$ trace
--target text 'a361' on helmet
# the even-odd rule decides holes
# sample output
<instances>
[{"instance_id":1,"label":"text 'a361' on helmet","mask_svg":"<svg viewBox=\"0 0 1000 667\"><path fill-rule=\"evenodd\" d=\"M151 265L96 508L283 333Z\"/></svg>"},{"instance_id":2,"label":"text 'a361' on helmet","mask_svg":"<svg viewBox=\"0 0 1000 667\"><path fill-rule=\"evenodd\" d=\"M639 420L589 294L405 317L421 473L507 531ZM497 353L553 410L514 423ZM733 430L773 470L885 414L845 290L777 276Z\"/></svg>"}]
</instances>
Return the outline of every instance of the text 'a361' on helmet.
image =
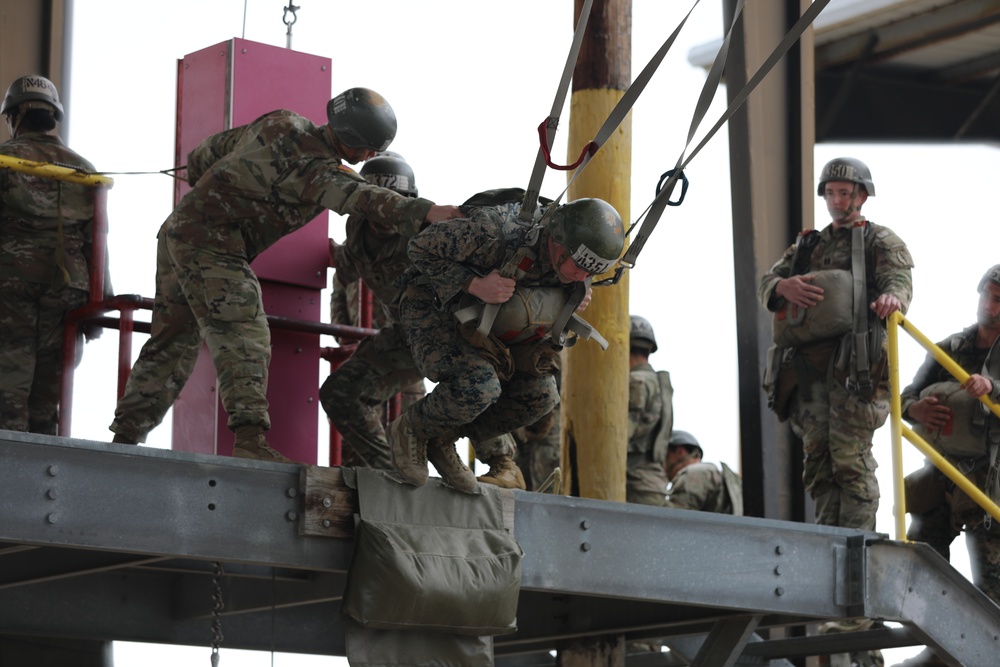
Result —
<instances>
[{"instance_id":1,"label":"text 'a361' on helmet","mask_svg":"<svg viewBox=\"0 0 1000 667\"><path fill-rule=\"evenodd\" d=\"M376 155L365 162L359 170L360 175L366 179L371 184L390 189L404 196L417 197L418 193L413 170L401 156L395 153L385 152Z\"/></svg>"},{"instance_id":2,"label":"text 'a361' on helmet","mask_svg":"<svg viewBox=\"0 0 1000 667\"><path fill-rule=\"evenodd\" d=\"M691 448L695 448L699 456L703 456L703 451L697 439L689 432L681 430L672 430L668 446L683 446Z\"/></svg>"},{"instance_id":3,"label":"text 'a361' on helmet","mask_svg":"<svg viewBox=\"0 0 1000 667\"><path fill-rule=\"evenodd\" d=\"M630 315L630 347L643 347L649 349L649 354L656 352L658 348L653 328L648 320L638 315Z\"/></svg>"},{"instance_id":4,"label":"text 'a361' on helmet","mask_svg":"<svg viewBox=\"0 0 1000 667\"><path fill-rule=\"evenodd\" d=\"M347 147L377 151L385 151L394 139L397 128L397 122L393 109L381 95L370 89L358 87L346 90L329 101L327 105L327 118L332 131L339 141Z\"/></svg>"},{"instance_id":5,"label":"text 'a361' on helmet","mask_svg":"<svg viewBox=\"0 0 1000 667\"><path fill-rule=\"evenodd\" d=\"M828 161L821 172L817 190L818 196L823 196L826 183L834 181L852 182L863 186L868 196L875 196L875 189L872 179L870 170L867 165L858 159L846 157L841 157Z\"/></svg>"},{"instance_id":6,"label":"text 'a361' on helmet","mask_svg":"<svg viewBox=\"0 0 1000 667\"><path fill-rule=\"evenodd\" d=\"M583 198L560 206L553 214L548 226L553 239L568 250L576 265L594 275L606 272L617 262L624 248L625 232L624 225L620 216L613 206L603 200L595 198Z\"/></svg>"},{"instance_id":7,"label":"text 'a361' on helmet","mask_svg":"<svg viewBox=\"0 0 1000 667\"><path fill-rule=\"evenodd\" d=\"M59 98L58 92L54 84L47 78L37 75L21 76L12 83L7 90L0 108L0 114L8 114L26 103L43 103L51 107L56 121L62 121L64 114L64 110ZM37 104L32 104L27 108L39 108Z\"/></svg>"},{"instance_id":8,"label":"text 'a361' on helmet","mask_svg":"<svg viewBox=\"0 0 1000 667\"><path fill-rule=\"evenodd\" d=\"M987 283L990 282L1000 286L1000 263L990 268L983 276L978 286L977 292L981 293L985 288Z\"/></svg>"}]
</instances>

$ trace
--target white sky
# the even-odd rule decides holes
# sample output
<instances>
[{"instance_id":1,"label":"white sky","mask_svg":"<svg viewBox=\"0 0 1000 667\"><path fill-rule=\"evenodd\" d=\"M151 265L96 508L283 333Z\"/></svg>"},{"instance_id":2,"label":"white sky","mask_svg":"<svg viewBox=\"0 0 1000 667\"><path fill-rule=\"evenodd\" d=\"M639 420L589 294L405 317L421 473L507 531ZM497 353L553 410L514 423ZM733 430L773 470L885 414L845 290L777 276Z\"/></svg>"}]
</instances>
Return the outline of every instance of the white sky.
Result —
<instances>
[{"instance_id":1,"label":"white sky","mask_svg":"<svg viewBox=\"0 0 1000 667\"><path fill-rule=\"evenodd\" d=\"M294 49L333 59L332 91L363 85L381 92L395 108L400 128L392 149L404 155L414 168L421 195L443 204L457 204L484 188L526 186L537 148L536 126L548 114L572 35L571 0L506 0L502 2L371 0L357 3L297 0L301 7L293 32ZM156 171L173 166L176 61L194 51L237 37L284 47L283 0L248 0L245 16L243 0L144 2L121 0L76 0L74 16L70 145L104 171ZM651 363L672 373L676 427L696 434L710 460L739 465L738 399L727 135L724 127L686 170L691 183L685 204L667 211L631 274L630 310L651 320L661 346ZM997 262L994 193L1000 153L995 147L947 145L819 145L815 155L815 169L839 154L860 157L871 167L878 194L865 205L866 216L895 230L908 244L917 264L911 321L934 341L975 321L976 285L984 270ZM686 63L688 49L722 36L721 2L701 2L633 113L632 216L638 215L651 201L659 175L677 162L705 74ZM109 197L111 265L115 292L153 295L156 231L171 209L171 179L162 175L118 176ZM116 331L89 345L77 376L73 421L73 436L106 442L114 409ZM689 3L634 0L632 70L636 76L689 8ZM207 659L208 649L119 644L115 654L118 667ZM883 498L877 525L882 532L893 533L891 469L888 425L875 435ZM271 664L271 654L223 650L223 666ZM924 356L907 338L901 356L901 377L907 383ZM347 664L341 659L277 655L274 665ZM555 198L565 186L563 174L548 172L541 194ZM150 437L149 446L170 447L170 416ZM565 154L568 107L553 152L558 162ZM722 92L703 123L703 132L722 114ZM920 466L921 457L905 443L907 472ZM331 214L330 236L343 240L343 220ZM956 567L968 573L960 540L953 551ZM913 649L886 651L887 665L913 653ZM820 199L816 198L817 226L828 220ZM145 337L139 335L133 348L136 355Z\"/></svg>"}]
</instances>

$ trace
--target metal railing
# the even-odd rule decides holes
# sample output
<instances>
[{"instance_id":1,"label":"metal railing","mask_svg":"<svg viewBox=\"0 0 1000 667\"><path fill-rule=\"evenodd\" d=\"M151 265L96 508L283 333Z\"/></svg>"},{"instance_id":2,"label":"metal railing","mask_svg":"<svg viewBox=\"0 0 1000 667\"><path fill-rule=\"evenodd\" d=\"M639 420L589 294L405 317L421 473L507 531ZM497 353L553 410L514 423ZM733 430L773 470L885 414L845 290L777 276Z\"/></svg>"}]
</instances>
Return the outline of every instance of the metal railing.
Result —
<instances>
[{"instance_id":1,"label":"metal railing","mask_svg":"<svg viewBox=\"0 0 1000 667\"><path fill-rule=\"evenodd\" d=\"M890 415L894 488L894 515L897 540L906 540L905 517L905 496L902 469L902 437L906 438L935 466L991 516L1000 522L1000 508L982 491L931 445L902 422L901 399L899 376L898 327L902 328L932 355L937 362L963 384L970 378L970 374L963 369L943 350L922 333L899 312L894 312L887 319L888 353L890 380ZM1000 407L984 395L978 399L1000 418Z\"/></svg>"}]
</instances>

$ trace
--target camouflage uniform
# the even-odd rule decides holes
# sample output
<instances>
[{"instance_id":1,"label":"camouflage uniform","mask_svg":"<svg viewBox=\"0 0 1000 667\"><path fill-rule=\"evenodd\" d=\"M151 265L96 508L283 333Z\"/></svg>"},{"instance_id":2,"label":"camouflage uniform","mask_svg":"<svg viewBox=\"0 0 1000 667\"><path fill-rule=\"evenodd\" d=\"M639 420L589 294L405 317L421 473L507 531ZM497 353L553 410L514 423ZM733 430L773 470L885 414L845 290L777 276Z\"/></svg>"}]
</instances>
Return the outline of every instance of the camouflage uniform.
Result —
<instances>
[{"instance_id":1,"label":"camouflage uniform","mask_svg":"<svg viewBox=\"0 0 1000 667\"><path fill-rule=\"evenodd\" d=\"M93 188L3 169L0 173L0 341L0 428L56 435L58 422L64 320L67 312L86 303L88 298L94 207ZM93 172L93 165L63 144L57 135L44 132L20 132L16 138L0 144L0 154L41 162L48 162Z\"/></svg>"},{"instance_id":2,"label":"camouflage uniform","mask_svg":"<svg viewBox=\"0 0 1000 667\"><path fill-rule=\"evenodd\" d=\"M654 444L662 419L664 399L656 372L649 363L643 363L631 368L629 375L629 398L628 451L626 481L627 502L663 506L666 501L667 476L664 468L666 447L660 457L654 456Z\"/></svg>"},{"instance_id":3,"label":"camouflage uniform","mask_svg":"<svg viewBox=\"0 0 1000 667\"><path fill-rule=\"evenodd\" d=\"M669 489L666 506L673 508L707 511L732 514L733 507L726 491L722 473L715 465L706 462L690 463L675 474Z\"/></svg>"},{"instance_id":4,"label":"camouflage uniform","mask_svg":"<svg viewBox=\"0 0 1000 667\"><path fill-rule=\"evenodd\" d=\"M560 426L560 408L558 403L551 411L532 424L511 431L516 447L515 462L525 478L527 490L537 490L549 477L560 464L561 439Z\"/></svg>"},{"instance_id":5,"label":"camouflage uniform","mask_svg":"<svg viewBox=\"0 0 1000 667\"><path fill-rule=\"evenodd\" d=\"M471 279L502 267L520 246L526 228L516 223L517 205L474 209L469 218L432 225L410 240L408 253L416 268L404 275L405 290L400 303L400 315L414 358L426 377L438 383L434 390L411 407L409 413L414 436L425 441L440 435L456 434L471 437L480 461L515 454L500 434L537 421L555 407L559 399L553 375L538 377L516 370L507 381L501 381L494 364L460 334L453 310ZM549 231L543 230L536 242L537 257L517 284L523 287L570 287L561 284L546 252Z\"/></svg>"},{"instance_id":6,"label":"camouflage uniform","mask_svg":"<svg viewBox=\"0 0 1000 667\"><path fill-rule=\"evenodd\" d=\"M934 483L943 487L942 504L921 514L914 515L906 535L909 540L926 542L947 559L950 555L950 544L964 527L974 581L979 588L1000 605L1000 526L985 516L985 511L936 469L932 472ZM975 343L978 325L974 325L937 343L952 359L968 373L984 373L984 366L989 349L976 348ZM902 414L906 417L910 406L917 401L922 390L935 383L955 380L929 353L910 385L903 390L901 397ZM985 490L989 461L988 454L975 459L957 459L950 456L945 456L981 490ZM1000 381L993 379L993 389L989 398L995 402L1000 402Z\"/></svg>"},{"instance_id":7,"label":"camouflage uniform","mask_svg":"<svg viewBox=\"0 0 1000 667\"><path fill-rule=\"evenodd\" d=\"M412 264L406 254L406 243L420 229L420 225L396 226L370 221L357 214L348 218L346 243L337 249L335 282L346 279L355 294L342 316L332 312L335 322L359 325L357 309L349 306L357 303L357 281L362 279L373 292L373 326L380 328L377 334L362 341L349 359L332 373L320 388L320 400L331 421L344 437L344 465L363 465L392 470L383 422L385 402L397 393L403 392L404 409L424 395L423 378L412 357L399 321L395 281Z\"/></svg>"},{"instance_id":8,"label":"camouflage uniform","mask_svg":"<svg viewBox=\"0 0 1000 667\"><path fill-rule=\"evenodd\" d=\"M875 472L877 464L872 453L873 432L884 423L888 413L887 383L882 378L872 399L868 400L846 387L842 369L833 366L845 338L837 337L808 344L794 350L800 361L796 371L798 384L791 398L790 408L792 431L803 441L805 462L803 476L806 487L816 502L816 523L873 530L880 496ZM911 257L903 241L887 228L866 221L865 240L867 300L870 304L882 293L897 297L905 314L912 296ZM851 226L837 230L831 224L819 233L819 240L808 259L807 270L834 269L852 270ZM774 290L779 280L790 276L796 246L792 245L760 281L758 294L762 304L774 312L784 303Z\"/></svg>"},{"instance_id":9,"label":"camouflage uniform","mask_svg":"<svg viewBox=\"0 0 1000 667\"><path fill-rule=\"evenodd\" d=\"M271 337L261 303L260 286L249 262L282 237L304 226L326 208L340 214L358 213L389 225L393 220L404 226L418 226L433 204L426 200L408 198L370 184L341 162L326 126L317 126L293 112L281 110L264 115L250 124L211 136L187 156L188 180L194 186L163 224L158 235L156 288L151 337L143 347L118 406L111 431L140 442L160 422L191 373L203 338L208 345L219 379L221 397L232 431L241 426L270 427L266 396Z\"/></svg>"}]
</instances>

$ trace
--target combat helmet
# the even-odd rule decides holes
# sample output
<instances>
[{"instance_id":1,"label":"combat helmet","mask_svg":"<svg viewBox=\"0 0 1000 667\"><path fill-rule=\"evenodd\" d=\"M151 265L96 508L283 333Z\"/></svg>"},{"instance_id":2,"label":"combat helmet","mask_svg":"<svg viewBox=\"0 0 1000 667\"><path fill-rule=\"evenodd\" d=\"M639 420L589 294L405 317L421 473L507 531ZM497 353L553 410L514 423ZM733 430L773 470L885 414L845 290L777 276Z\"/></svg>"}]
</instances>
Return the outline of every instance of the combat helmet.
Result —
<instances>
[{"instance_id":1,"label":"combat helmet","mask_svg":"<svg viewBox=\"0 0 1000 667\"><path fill-rule=\"evenodd\" d=\"M376 155L365 162L359 172L368 182L378 186L387 188L405 196L414 197L418 196L414 173L412 169L402 157L395 153L385 152Z\"/></svg>"},{"instance_id":2,"label":"combat helmet","mask_svg":"<svg viewBox=\"0 0 1000 667\"><path fill-rule=\"evenodd\" d=\"M867 165L858 159L846 157L840 157L827 162L821 171L817 190L818 196L823 196L826 183L833 181L842 181L855 183L864 186L868 196L875 196L875 190L870 171Z\"/></svg>"},{"instance_id":3,"label":"combat helmet","mask_svg":"<svg viewBox=\"0 0 1000 667\"><path fill-rule=\"evenodd\" d=\"M593 198L583 198L558 207L553 213L548 227L552 238L567 249L576 265L594 275L608 271L619 258L624 248L625 231L622 219L614 207L601 199Z\"/></svg>"},{"instance_id":4,"label":"combat helmet","mask_svg":"<svg viewBox=\"0 0 1000 667\"><path fill-rule=\"evenodd\" d=\"M668 446L682 446L695 449L699 457L703 457L703 451L699 443L695 437L688 432L680 430L672 430Z\"/></svg>"},{"instance_id":5,"label":"combat helmet","mask_svg":"<svg viewBox=\"0 0 1000 667\"><path fill-rule=\"evenodd\" d=\"M987 282L991 282L999 286L1000 286L1000 263L990 268L983 276L978 286L977 292L982 293L986 286Z\"/></svg>"},{"instance_id":6,"label":"combat helmet","mask_svg":"<svg viewBox=\"0 0 1000 667\"><path fill-rule=\"evenodd\" d=\"M385 151L394 138L397 130L397 121L393 110L386 100L378 93L369 89L357 87L349 89L330 100L327 105L327 116L331 131L342 144L348 147L376 151Z\"/></svg>"},{"instance_id":7,"label":"combat helmet","mask_svg":"<svg viewBox=\"0 0 1000 667\"><path fill-rule=\"evenodd\" d=\"M0 114L7 115L12 114L19 106L25 109L36 108L50 108L56 121L61 121L64 116L64 109L59 99L58 92L54 84L47 78L36 75L19 77L9 87L0 106Z\"/></svg>"},{"instance_id":8,"label":"combat helmet","mask_svg":"<svg viewBox=\"0 0 1000 667\"><path fill-rule=\"evenodd\" d=\"M649 349L648 355L656 352L658 348L653 329L649 321L641 316L630 315L630 347L640 347Z\"/></svg>"}]
</instances>

